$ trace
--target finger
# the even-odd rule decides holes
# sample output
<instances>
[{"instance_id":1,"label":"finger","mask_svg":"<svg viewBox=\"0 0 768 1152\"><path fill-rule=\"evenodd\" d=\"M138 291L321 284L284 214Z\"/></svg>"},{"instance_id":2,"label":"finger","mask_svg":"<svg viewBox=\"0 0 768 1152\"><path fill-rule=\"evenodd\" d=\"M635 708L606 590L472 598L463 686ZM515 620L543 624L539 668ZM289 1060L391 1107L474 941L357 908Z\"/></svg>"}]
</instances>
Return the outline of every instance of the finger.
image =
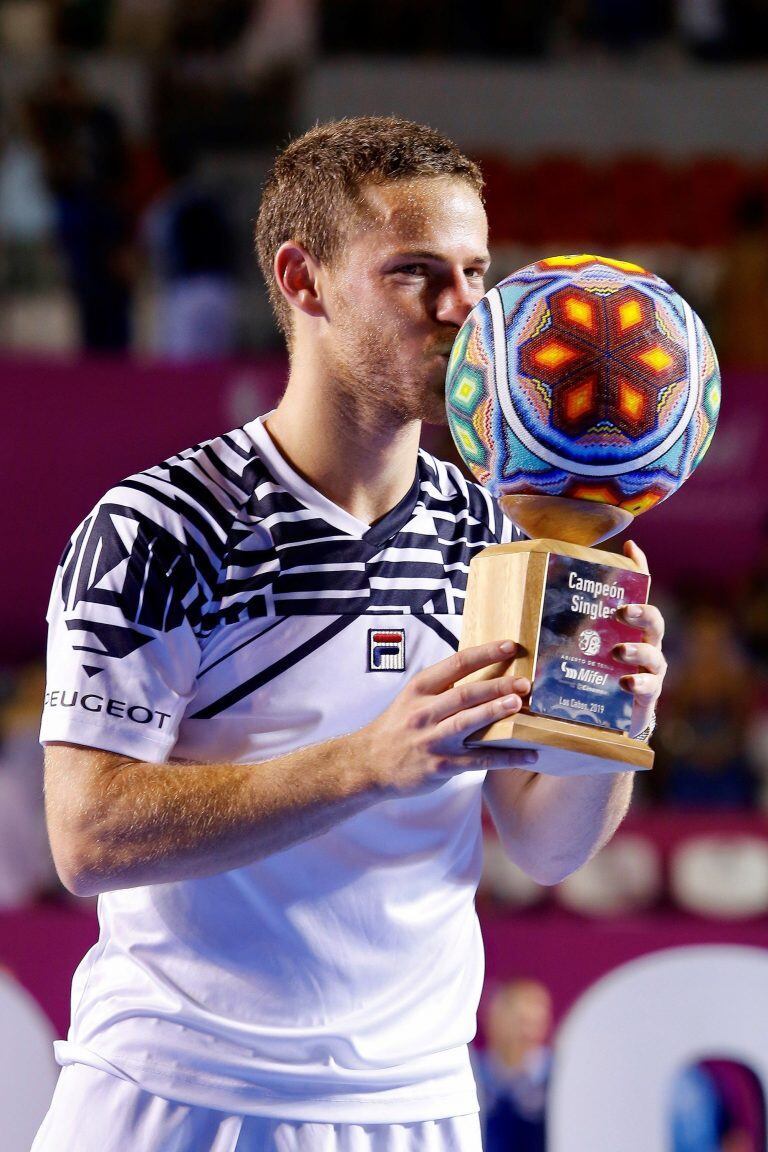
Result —
<instances>
[{"instance_id":1,"label":"finger","mask_svg":"<svg viewBox=\"0 0 768 1152\"><path fill-rule=\"evenodd\" d=\"M664 619L658 608L649 604L628 604L619 610L622 619L628 624L635 628L641 629L643 634L643 640L656 646L660 645L664 635L665 627Z\"/></svg>"},{"instance_id":2,"label":"finger","mask_svg":"<svg viewBox=\"0 0 768 1152\"><path fill-rule=\"evenodd\" d=\"M532 769L538 760L538 752L533 749L503 748L479 748L475 750L466 750L462 753L445 758L445 766L433 776L447 779L466 771L489 771L514 768Z\"/></svg>"},{"instance_id":3,"label":"finger","mask_svg":"<svg viewBox=\"0 0 768 1152\"><path fill-rule=\"evenodd\" d=\"M453 655L420 672L412 681L413 686L426 694L439 693L451 687L459 680L482 668L502 663L506 666L519 646L510 640L501 640L461 650Z\"/></svg>"},{"instance_id":4,"label":"finger","mask_svg":"<svg viewBox=\"0 0 768 1152\"><path fill-rule=\"evenodd\" d=\"M495 678L459 684L435 697L434 704L431 710L431 716L434 722L438 723L450 716L470 708L513 694L520 696L526 695L531 687L529 679L507 675Z\"/></svg>"},{"instance_id":5,"label":"finger","mask_svg":"<svg viewBox=\"0 0 768 1152\"><path fill-rule=\"evenodd\" d=\"M452 714L436 726L435 731L439 746L461 746L465 738L475 732L498 720L517 713L522 707L522 700L519 694L512 693Z\"/></svg>"},{"instance_id":6,"label":"finger","mask_svg":"<svg viewBox=\"0 0 768 1152\"><path fill-rule=\"evenodd\" d=\"M656 646L645 643L619 644L611 651L614 658L621 662L636 666L640 670L657 675L662 675L666 672L667 662L661 650Z\"/></svg>"},{"instance_id":7,"label":"finger","mask_svg":"<svg viewBox=\"0 0 768 1152\"><path fill-rule=\"evenodd\" d=\"M637 673L632 675L622 676L619 680L620 686L631 694L637 703L646 705L656 700L661 693L662 677L651 673Z\"/></svg>"},{"instance_id":8,"label":"finger","mask_svg":"<svg viewBox=\"0 0 768 1152\"><path fill-rule=\"evenodd\" d=\"M623 546L623 553L637 565L639 570L649 575L648 561L645 554L633 540L626 540Z\"/></svg>"}]
</instances>

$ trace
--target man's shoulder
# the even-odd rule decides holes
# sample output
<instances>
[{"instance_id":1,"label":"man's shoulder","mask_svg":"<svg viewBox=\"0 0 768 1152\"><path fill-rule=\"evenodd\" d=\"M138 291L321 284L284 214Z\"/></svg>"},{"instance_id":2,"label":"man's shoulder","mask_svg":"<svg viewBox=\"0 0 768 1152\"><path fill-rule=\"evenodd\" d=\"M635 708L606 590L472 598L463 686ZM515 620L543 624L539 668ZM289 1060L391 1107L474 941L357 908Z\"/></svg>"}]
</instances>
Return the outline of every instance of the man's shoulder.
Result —
<instances>
[{"instance_id":1,"label":"man's shoulder","mask_svg":"<svg viewBox=\"0 0 768 1152\"><path fill-rule=\"evenodd\" d=\"M150 467L127 476L107 491L75 529L59 562L64 586L85 584L78 593L78 602L89 596L102 600L119 578L124 598L132 589L142 603L151 577L155 589L181 589L186 602L193 603L195 586L206 601L214 594L221 570L234 540L239 513L253 491L271 479L245 426L190 447Z\"/></svg>"},{"instance_id":2,"label":"man's shoulder","mask_svg":"<svg viewBox=\"0 0 768 1152\"><path fill-rule=\"evenodd\" d=\"M226 508L240 507L249 497L260 480L268 476L266 466L261 459L256 445L247 432L246 427L240 427L187 448L128 478L128 482L148 480L164 483L178 493L196 493L201 499L204 492L209 493L211 500Z\"/></svg>"},{"instance_id":3,"label":"man's shoulder","mask_svg":"<svg viewBox=\"0 0 768 1152\"><path fill-rule=\"evenodd\" d=\"M225 535L243 505L262 481L269 478L269 473L246 429L240 427L182 450L153 465L125 477L107 491L98 503L97 508L123 509L126 514L148 519L178 535L181 529L192 529L204 537Z\"/></svg>"},{"instance_id":4,"label":"man's shoulder","mask_svg":"<svg viewBox=\"0 0 768 1152\"><path fill-rule=\"evenodd\" d=\"M64 571L97 549L100 563L127 563L134 575L141 571L141 556L178 575L177 565L194 571L212 589L237 532L238 515L255 490L271 479L245 426L206 440L122 479L106 491L74 531L59 562Z\"/></svg>"}]
</instances>

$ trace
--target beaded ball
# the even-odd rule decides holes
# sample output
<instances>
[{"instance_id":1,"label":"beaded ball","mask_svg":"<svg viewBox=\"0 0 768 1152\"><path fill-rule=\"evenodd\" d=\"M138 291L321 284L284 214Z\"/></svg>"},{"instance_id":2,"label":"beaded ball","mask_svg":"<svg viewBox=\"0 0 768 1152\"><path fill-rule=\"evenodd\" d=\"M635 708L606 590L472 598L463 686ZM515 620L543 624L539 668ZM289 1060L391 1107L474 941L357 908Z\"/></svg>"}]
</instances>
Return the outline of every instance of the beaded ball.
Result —
<instances>
[{"instance_id":1,"label":"beaded ball","mask_svg":"<svg viewBox=\"0 0 768 1152\"><path fill-rule=\"evenodd\" d=\"M459 452L475 477L496 496L518 493L568 497L616 505L638 516L677 490L703 458L714 432L720 403L720 377L716 354L705 327L689 306L666 282L635 264L593 255L570 255L543 259L523 268L501 281L476 305L456 336L445 382L448 422Z\"/></svg>"}]
</instances>

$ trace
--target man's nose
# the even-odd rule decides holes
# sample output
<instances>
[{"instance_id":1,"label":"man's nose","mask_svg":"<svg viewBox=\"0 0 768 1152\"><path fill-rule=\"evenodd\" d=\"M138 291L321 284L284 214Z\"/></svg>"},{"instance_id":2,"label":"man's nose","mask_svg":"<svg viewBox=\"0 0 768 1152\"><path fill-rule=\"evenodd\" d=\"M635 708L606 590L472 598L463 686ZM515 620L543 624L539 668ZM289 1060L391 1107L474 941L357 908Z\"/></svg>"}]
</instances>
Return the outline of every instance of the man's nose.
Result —
<instances>
[{"instance_id":1,"label":"man's nose","mask_svg":"<svg viewBox=\"0 0 768 1152\"><path fill-rule=\"evenodd\" d=\"M437 298L436 305L436 318L443 323L449 323L461 326L471 310L478 301L479 297L476 289L468 283L466 276L462 275L454 276L451 281L443 287Z\"/></svg>"}]
</instances>

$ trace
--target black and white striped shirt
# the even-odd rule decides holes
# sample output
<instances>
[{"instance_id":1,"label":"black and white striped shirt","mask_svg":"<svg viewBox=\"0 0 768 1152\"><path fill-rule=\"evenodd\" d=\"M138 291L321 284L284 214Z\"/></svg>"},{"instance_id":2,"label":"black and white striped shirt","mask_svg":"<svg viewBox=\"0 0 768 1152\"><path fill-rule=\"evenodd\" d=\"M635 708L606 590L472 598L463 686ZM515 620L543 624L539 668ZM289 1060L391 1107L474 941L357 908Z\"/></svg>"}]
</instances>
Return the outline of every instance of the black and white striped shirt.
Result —
<instances>
[{"instance_id":1,"label":"black and white striped shirt","mask_svg":"<svg viewBox=\"0 0 768 1152\"><path fill-rule=\"evenodd\" d=\"M382 714L412 674L450 654L457 647L470 559L487 545L508 540L512 533L491 498L453 467L421 451L408 495L373 527L363 523L313 489L281 456L259 419L182 453L115 486L77 529L60 563L50 603L49 670L41 738L111 750L139 760L256 763L359 729ZM206 878L106 893L100 897L101 939L74 978L80 990L69 1039L57 1046L57 1058L109 1069L164 1097L229 1111L325 1122L406 1122L469 1113L478 1106L467 1055L482 979L482 947L472 902L481 867L481 772L467 772L430 791L376 804L321 835L241 869Z\"/></svg>"}]
</instances>

